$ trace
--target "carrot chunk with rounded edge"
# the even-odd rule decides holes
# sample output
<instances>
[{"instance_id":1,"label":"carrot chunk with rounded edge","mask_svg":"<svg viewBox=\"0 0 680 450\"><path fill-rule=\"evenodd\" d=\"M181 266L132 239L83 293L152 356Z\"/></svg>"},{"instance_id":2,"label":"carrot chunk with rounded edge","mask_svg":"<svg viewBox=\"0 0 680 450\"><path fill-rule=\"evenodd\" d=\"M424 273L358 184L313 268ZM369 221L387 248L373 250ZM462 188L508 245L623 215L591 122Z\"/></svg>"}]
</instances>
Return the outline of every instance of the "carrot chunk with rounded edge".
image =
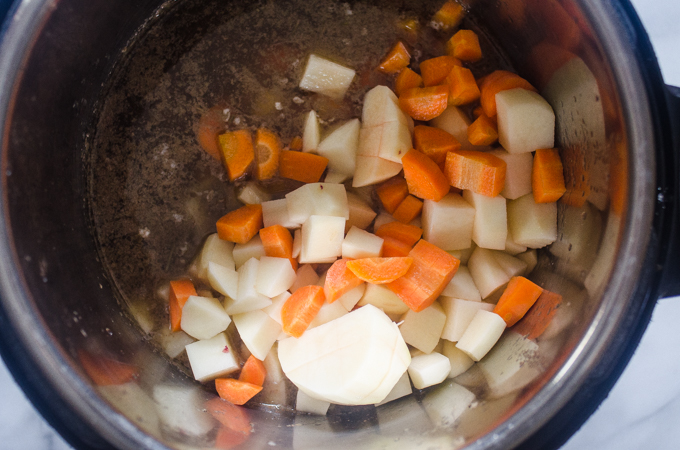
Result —
<instances>
[{"instance_id":1,"label":"carrot chunk with rounded edge","mask_svg":"<svg viewBox=\"0 0 680 450\"><path fill-rule=\"evenodd\" d=\"M439 166L429 157L418 150L412 149L407 152L402 158L402 163L405 177L408 187L410 193L420 198L436 201L441 200L445 195L449 193L450 186L446 177L442 172Z\"/></svg>"},{"instance_id":2,"label":"carrot chunk with rounded edge","mask_svg":"<svg viewBox=\"0 0 680 450\"><path fill-rule=\"evenodd\" d=\"M479 82L480 90L480 102L485 114L490 118L495 117L497 113L495 96L499 92L506 90L517 88L521 88L536 92L536 89L525 79L514 73L502 70L497 70L486 76Z\"/></svg>"},{"instance_id":3,"label":"carrot chunk with rounded edge","mask_svg":"<svg viewBox=\"0 0 680 450\"><path fill-rule=\"evenodd\" d=\"M324 294L327 302L332 303L343 295L361 284L363 281L356 276L346 265L349 259L344 258L336 260L327 271L324 286Z\"/></svg>"},{"instance_id":4,"label":"carrot chunk with rounded edge","mask_svg":"<svg viewBox=\"0 0 680 450\"><path fill-rule=\"evenodd\" d=\"M409 257L373 257L347 261L346 265L356 276L364 281L374 284L384 284L392 282L406 273L413 262L413 258Z\"/></svg>"},{"instance_id":5,"label":"carrot chunk with rounded edge","mask_svg":"<svg viewBox=\"0 0 680 450\"><path fill-rule=\"evenodd\" d=\"M378 228L375 232L376 235L384 239L390 237L401 241L412 247L421 238L423 231L422 229L413 225L401 223L402 222L389 222Z\"/></svg>"},{"instance_id":6,"label":"carrot chunk with rounded edge","mask_svg":"<svg viewBox=\"0 0 680 450\"><path fill-rule=\"evenodd\" d=\"M397 208L392 215L394 219L398 221L406 224L410 222L420 215L423 207L423 202L412 195L408 195L400 204Z\"/></svg>"},{"instance_id":7,"label":"carrot chunk with rounded edge","mask_svg":"<svg viewBox=\"0 0 680 450\"><path fill-rule=\"evenodd\" d=\"M480 98L481 93L473 74L469 69L459 66L454 66L447 76L446 78L446 82L449 86L449 93L448 104L458 106L468 104Z\"/></svg>"},{"instance_id":8,"label":"carrot chunk with rounded edge","mask_svg":"<svg viewBox=\"0 0 680 450\"><path fill-rule=\"evenodd\" d=\"M275 175L279 165L279 160L281 148L281 142L277 135L266 129L260 127L256 134L256 156L257 164L255 168L255 175L258 180L264 180L272 178Z\"/></svg>"},{"instance_id":9,"label":"carrot chunk with rounded edge","mask_svg":"<svg viewBox=\"0 0 680 450\"><path fill-rule=\"evenodd\" d=\"M405 242L392 237L387 236L383 238L382 257L404 257L408 255L413 245L410 245Z\"/></svg>"},{"instance_id":10,"label":"carrot chunk with rounded edge","mask_svg":"<svg viewBox=\"0 0 680 450\"><path fill-rule=\"evenodd\" d=\"M276 224L259 230L259 234L262 241L266 257L267 256L285 258L291 258L293 249L293 238L289 230L280 225Z\"/></svg>"},{"instance_id":11,"label":"carrot chunk with rounded edge","mask_svg":"<svg viewBox=\"0 0 680 450\"><path fill-rule=\"evenodd\" d=\"M460 150L446 154L445 173L452 187L460 189L466 189L485 196L494 197L501 192L505 184L506 164L502 159L488 153L477 151L468 151Z\"/></svg>"},{"instance_id":12,"label":"carrot chunk with rounded edge","mask_svg":"<svg viewBox=\"0 0 680 450\"><path fill-rule=\"evenodd\" d=\"M384 73L394 73L399 71L409 65L411 56L403 42L399 41L381 62L377 69Z\"/></svg>"},{"instance_id":13,"label":"carrot chunk with rounded edge","mask_svg":"<svg viewBox=\"0 0 680 450\"><path fill-rule=\"evenodd\" d=\"M215 387L219 396L223 399L228 401L236 405L243 405L263 389L262 387L249 383L230 378L219 378L215 380Z\"/></svg>"},{"instance_id":14,"label":"carrot chunk with rounded edge","mask_svg":"<svg viewBox=\"0 0 680 450\"><path fill-rule=\"evenodd\" d=\"M118 361L105 356L95 355L85 350L78 350L78 357L83 369L94 383L99 386L120 385L129 382L137 376L138 372L135 366Z\"/></svg>"},{"instance_id":15,"label":"carrot chunk with rounded edge","mask_svg":"<svg viewBox=\"0 0 680 450\"><path fill-rule=\"evenodd\" d=\"M561 198L566 191L565 183L564 179L563 166L557 149L537 149L534 156L532 172L532 187L534 199L537 203L549 203L554 202Z\"/></svg>"},{"instance_id":16,"label":"carrot chunk with rounded edge","mask_svg":"<svg viewBox=\"0 0 680 450\"><path fill-rule=\"evenodd\" d=\"M298 136L294 136L296 137L293 137L289 145L290 150L298 151L302 150L303 142L302 137Z\"/></svg>"},{"instance_id":17,"label":"carrot chunk with rounded edge","mask_svg":"<svg viewBox=\"0 0 680 450\"><path fill-rule=\"evenodd\" d=\"M425 60L420 63L420 69L424 86L435 86L444 83L448 75L455 66L459 66L462 64L460 60L451 56L445 55Z\"/></svg>"},{"instance_id":18,"label":"carrot chunk with rounded edge","mask_svg":"<svg viewBox=\"0 0 680 450\"><path fill-rule=\"evenodd\" d=\"M424 240L420 240L408 254L413 258L413 262L405 275L385 285L402 299L407 306L415 312L419 312L428 307L436 300L455 274L460 264L459 260L436 246Z\"/></svg>"},{"instance_id":19,"label":"carrot chunk with rounded edge","mask_svg":"<svg viewBox=\"0 0 680 450\"><path fill-rule=\"evenodd\" d=\"M506 323L508 327L512 326L524 316L537 300L543 291L541 287L522 276L512 277L497 303L493 311L501 317Z\"/></svg>"},{"instance_id":20,"label":"carrot chunk with rounded edge","mask_svg":"<svg viewBox=\"0 0 680 450\"><path fill-rule=\"evenodd\" d=\"M429 157L438 165L443 166L448 152L460 149L461 145L455 137L449 133L441 129L423 125L418 125L414 127L414 144L415 148Z\"/></svg>"},{"instance_id":21,"label":"carrot chunk with rounded edge","mask_svg":"<svg viewBox=\"0 0 680 450\"><path fill-rule=\"evenodd\" d=\"M318 313L325 300L324 289L320 286L311 285L302 287L295 291L286 301L281 309L282 327L284 332L294 337L300 337Z\"/></svg>"},{"instance_id":22,"label":"carrot chunk with rounded edge","mask_svg":"<svg viewBox=\"0 0 680 450\"><path fill-rule=\"evenodd\" d=\"M482 52L477 34L471 30L460 30L451 37L447 43L447 53L451 56L458 58L463 61L469 61L473 62L482 59Z\"/></svg>"},{"instance_id":23,"label":"carrot chunk with rounded edge","mask_svg":"<svg viewBox=\"0 0 680 450\"><path fill-rule=\"evenodd\" d=\"M255 158L254 149L251 133L247 130L239 130L225 133L218 136L218 143L222 160L231 182L244 175Z\"/></svg>"},{"instance_id":24,"label":"carrot chunk with rounded edge","mask_svg":"<svg viewBox=\"0 0 680 450\"><path fill-rule=\"evenodd\" d=\"M513 328L514 331L528 339L535 339L541 336L547 328L554 317L562 301L562 295L543 289L544 290L522 319L519 320Z\"/></svg>"},{"instance_id":25,"label":"carrot chunk with rounded edge","mask_svg":"<svg viewBox=\"0 0 680 450\"><path fill-rule=\"evenodd\" d=\"M251 433L251 425L249 416L246 409L235 405L221 398L214 397L205 403L206 410L218 421L227 428L237 433L247 436Z\"/></svg>"},{"instance_id":26,"label":"carrot chunk with rounded edge","mask_svg":"<svg viewBox=\"0 0 680 450\"><path fill-rule=\"evenodd\" d=\"M306 183L313 183L319 181L328 164L328 159L322 156L310 153L306 153L295 151L288 151L284 150L280 152L279 171L281 177L287 178Z\"/></svg>"},{"instance_id":27,"label":"carrot chunk with rounded edge","mask_svg":"<svg viewBox=\"0 0 680 450\"><path fill-rule=\"evenodd\" d=\"M461 4L452 0L449 0L433 15L433 22L439 25L440 29L445 31L458 25L463 19L465 12Z\"/></svg>"},{"instance_id":28,"label":"carrot chunk with rounded edge","mask_svg":"<svg viewBox=\"0 0 680 450\"><path fill-rule=\"evenodd\" d=\"M244 206L228 213L219 219L216 224L217 232L220 239L241 244L247 243L263 226L262 206L258 204L253 204Z\"/></svg>"},{"instance_id":29,"label":"carrot chunk with rounded edge","mask_svg":"<svg viewBox=\"0 0 680 450\"><path fill-rule=\"evenodd\" d=\"M468 127L467 132L469 142L474 145L479 146L488 146L495 142L498 138L497 125L485 115L482 114Z\"/></svg>"},{"instance_id":30,"label":"carrot chunk with rounded edge","mask_svg":"<svg viewBox=\"0 0 680 450\"><path fill-rule=\"evenodd\" d=\"M201 147L216 160L220 160L220 149L218 143L218 135L225 131L225 123L221 109L215 108L211 108L200 118L196 134L197 139Z\"/></svg>"},{"instance_id":31,"label":"carrot chunk with rounded edge","mask_svg":"<svg viewBox=\"0 0 680 450\"><path fill-rule=\"evenodd\" d=\"M408 186L405 179L401 176L397 176L385 181L376 188L376 192L383 206L388 213L392 214L403 200L405 199L408 194Z\"/></svg>"},{"instance_id":32,"label":"carrot chunk with rounded edge","mask_svg":"<svg viewBox=\"0 0 680 450\"><path fill-rule=\"evenodd\" d=\"M263 385L266 375L266 369L262 361L259 360L252 355L251 354L242 368L238 380L259 386Z\"/></svg>"},{"instance_id":33,"label":"carrot chunk with rounded edge","mask_svg":"<svg viewBox=\"0 0 680 450\"><path fill-rule=\"evenodd\" d=\"M173 332L181 330L181 314L182 308L190 296L195 296L197 293L193 283L189 280L175 280L170 282L169 301L170 327Z\"/></svg>"},{"instance_id":34,"label":"carrot chunk with rounded edge","mask_svg":"<svg viewBox=\"0 0 680 450\"><path fill-rule=\"evenodd\" d=\"M446 108L448 104L448 94L449 88L445 85L434 86L421 88L413 88L405 91L399 98L399 104L402 110L411 117L416 120L428 121L440 115Z\"/></svg>"},{"instance_id":35,"label":"carrot chunk with rounded edge","mask_svg":"<svg viewBox=\"0 0 680 450\"><path fill-rule=\"evenodd\" d=\"M397 96L400 96L404 92L409 89L423 86L423 80L421 76L409 68L407 67L402 70L396 78L394 84L394 90Z\"/></svg>"}]
</instances>

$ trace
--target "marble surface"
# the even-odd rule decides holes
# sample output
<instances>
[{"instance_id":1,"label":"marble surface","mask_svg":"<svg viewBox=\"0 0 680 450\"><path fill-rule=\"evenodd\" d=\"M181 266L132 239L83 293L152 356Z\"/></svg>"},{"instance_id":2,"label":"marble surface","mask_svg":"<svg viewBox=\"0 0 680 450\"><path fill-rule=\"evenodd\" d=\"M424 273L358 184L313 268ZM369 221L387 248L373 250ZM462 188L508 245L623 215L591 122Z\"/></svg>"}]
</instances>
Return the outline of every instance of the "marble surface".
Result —
<instances>
[{"instance_id":1,"label":"marble surface","mask_svg":"<svg viewBox=\"0 0 680 450\"><path fill-rule=\"evenodd\" d=\"M659 301L650 324L635 355L610 394L597 411L575 435L564 445L563 450L638 450L643 448L659 450L677 449L680 445L680 429L677 425L680 420L680 361L677 350L680 346L680 335L677 324L680 313L680 297ZM71 448L41 417L31 405L14 382L4 365L0 365L0 449L31 449L66 450ZM680 27L676 24L680 18L680 0L632 0L650 36L658 57L665 80L669 84L680 85Z\"/></svg>"}]
</instances>

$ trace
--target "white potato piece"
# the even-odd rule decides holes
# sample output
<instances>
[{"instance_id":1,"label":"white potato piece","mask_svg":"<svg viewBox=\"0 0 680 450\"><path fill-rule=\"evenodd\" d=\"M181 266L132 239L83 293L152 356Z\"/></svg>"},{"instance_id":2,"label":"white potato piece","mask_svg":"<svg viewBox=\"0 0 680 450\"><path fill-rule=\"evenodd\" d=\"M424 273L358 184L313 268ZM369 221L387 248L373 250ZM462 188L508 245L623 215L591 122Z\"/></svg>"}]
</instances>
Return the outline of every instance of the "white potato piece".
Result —
<instances>
[{"instance_id":1,"label":"white potato piece","mask_svg":"<svg viewBox=\"0 0 680 450\"><path fill-rule=\"evenodd\" d=\"M296 229L293 236L293 242L292 257L294 258L298 258L300 253L301 247L301 231L300 229Z\"/></svg>"},{"instance_id":2,"label":"white potato piece","mask_svg":"<svg viewBox=\"0 0 680 450\"><path fill-rule=\"evenodd\" d=\"M251 258L238 269L239 278L237 294L236 298L226 298L225 303L225 310L229 315L244 313L250 311L261 309L267 306L271 305L271 299L257 292L255 288L259 266L259 262L256 258Z\"/></svg>"},{"instance_id":3,"label":"white potato piece","mask_svg":"<svg viewBox=\"0 0 680 450\"><path fill-rule=\"evenodd\" d=\"M452 279L442 292L440 296L451 298L458 298L471 301L481 301L481 295L467 267L460 265Z\"/></svg>"},{"instance_id":4,"label":"white potato piece","mask_svg":"<svg viewBox=\"0 0 680 450\"><path fill-rule=\"evenodd\" d=\"M197 339L210 339L227 328L231 322L231 319L218 299L198 296L190 296L182 308L181 323L181 328L184 332Z\"/></svg>"},{"instance_id":5,"label":"white potato piece","mask_svg":"<svg viewBox=\"0 0 680 450\"><path fill-rule=\"evenodd\" d=\"M501 149L489 152L506 162L506 169L505 184L503 189L499 194L507 199L513 200L532 192L532 182L533 156L531 152L513 154Z\"/></svg>"},{"instance_id":6,"label":"white potato piece","mask_svg":"<svg viewBox=\"0 0 680 450\"><path fill-rule=\"evenodd\" d=\"M231 344L224 333L220 333L210 339L197 341L186 346L186 351L192 371L196 380L203 382L228 375L238 370L239 366L235 358L235 353Z\"/></svg>"},{"instance_id":7,"label":"white potato piece","mask_svg":"<svg viewBox=\"0 0 680 450\"><path fill-rule=\"evenodd\" d=\"M527 246L522 246L518 244L512 239L512 235L508 232L507 235L504 252L514 256L520 253L527 251Z\"/></svg>"},{"instance_id":8,"label":"white potato piece","mask_svg":"<svg viewBox=\"0 0 680 450\"><path fill-rule=\"evenodd\" d=\"M342 243L342 258L360 259L363 258L380 257L384 240L376 235L356 227L352 227L345 237Z\"/></svg>"},{"instance_id":9,"label":"white potato piece","mask_svg":"<svg viewBox=\"0 0 680 450\"><path fill-rule=\"evenodd\" d=\"M338 184L343 183L348 179L350 178L350 175L340 173L329 170L324 178L324 183L329 183Z\"/></svg>"},{"instance_id":10,"label":"white potato piece","mask_svg":"<svg viewBox=\"0 0 680 450\"><path fill-rule=\"evenodd\" d=\"M285 303L292 294L286 291L276 297L272 298L272 304L262 309L262 311L269 315L271 318L279 324L282 325L281 309Z\"/></svg>"},{"instance_id":11,"label":"white potato piece","mask_svg":"<svg viewBox=\"0 0 680 450\"><path fill-rule=\"evenodd\" d=\"M161 339L161 344L163 349L170 358L174 359L185 351L186 346L196 341L197 340L182 331L173 332L169 330L169 327L164 329Z\"/></svg>"},{"instance_id":12,"label":"white potato piece","mask_svg":"<svg viewBox=\"0 0 680 450\"><path fill-rule=\"evenodd\" d=\"M341 184L325 183L309 183L285 195L286 199L289 216L292 222L296 222L303 223L312 215L341 217L347 219L349 218L349 209L345 186Z\"/></svg>"},{"instance_id":13,"label":"white potato piece","mask_svg":"<svg viewBox=\"0 0 680 450\"><path fill-rule=\"evenodd\" d=\"M302 222L295 221L291 220L288 208L288 203L286 199L271 200L262 203L263 221L264 227L269 227L275 225L280 225L289 229L295 229L300 227Z\"/></svg>"},{"instance_id":14,"label":"white potato piece","mask_svg":"<svg viewBox=\"0 0 680 450\"><path fill-rule=\"evenodd\" d=\"M153 387L153 398L158 416L164 428L188 437L203 437L214 429L215 424L214 420L209 413L205 412L204 403L206 399L202 390L194 386L189 387L165 384L158 384Z\"/></svg>"},{"instance_id":15,"label":"white potato piece","mask_svg":"<svg viewBox=\"0 0 680 450\"><path fill-rule=\"evenodd\" d=\"M320 130L318 117L315 111L311 110L306 116L302 139L302 152L315 152L320 142Z\"/></svg>"},{"instance_id":16,"label":"white potato piece","mask_svg":"<svg viewBox=\"0 0 680 450\"><path fill-rule=\"evenodd\" d=\"M289 384L282 370L278 357L278 347L275 343L263 361L266 373L262 391L258 394L258 398L264 403L285 406L289 403L288 398L288 388Z\"/></svg>"},{"instance_id":17,"label":"white potato piece","mask_svg":"<svg viewBox=\"0 0 680 450\"><path fill-rule=\"evenodd\" d=\"M484 299L490 296L508 283L510 279L505 269L499 263L495 255L494 251L477 247L473 252L468 262L468 268L475 284L479 290L481 297Z\"/></svg>"},{"instance_id":18,"label":"white potato piece","mask_svg":"<svg viewBox=\"0 0 680 450\"><path fill-rule=\"evenodd\" d=\"M303 264L298 268L295 281L290 288L290 292L293 293L300 288L306 286L310 285L314 285L319 281L319 276L311 265L307 264Z\"/></svg>"},{"instance_id":19,"label":"white potato piece","mask_svg":"<svg viewBox=\"0 0 680 450\"><path fill-rule=\"evenodd\" d=\"M365 291L361 299L357 304L360 306L372 305L380 309L389 315L392 314L400 315L406 313L409 309L407 305L393 292L387 288L381 285L366 283Z\"/></svg>"},{"instance_id":20,"label":"white potato piece","mask_svg":"<svg viewBox=\"0 0 680 450\"><path fill-rule=\"evenodd\" d=\"M448 376L451 368L449 358L437 352L433 353L420 355L413 357L408 368L408 374L413 384L417 389L421 389L438 384L445 380Z\"/></svg>"},{"instance_id":21,"label":"white potato piece","mask_svg":"<svg viewBox=\"0 0 680 450\"><path fill-rule=\"evenodd\" d=\"M218 235L215 233L208 236L208 237L203 245L201 252L197 260L198 277L207 281L209 263L212 262L219 264L227 268L235 269L235 266L233 254L234 244L230 242L219 239Z\"/></svg>"},{"instance_id":22,"label":"white potato piece","mask_svg":"<svg viewBox=\"0 0 680 450\"><path fill-rule=\"evenodd\" d=\"M245 244L234 244L233 256L235 264L235 268L238 269L249 260L253 258L258 259L265 255L264 246L258 233Z\"/></svg>"},{"instance_id":23,"label":"white potato piece","mask_svg":"<svg viewBox=\"0 0 680 450\"><path fill-rule=\"evenodd\" d=\"M408 371L406 371L397 382L393 388L384 400L376 404L376 407L398 399L406 396L412 394L411 382L410 384L409 378Z\"/></svg>"},{"instance_id":24,"label":"white potato piece","mask_svg":"<svg viewBox=\"0 0 680 450\"><path fill-rule=\"evenodd\" d=\"M407 125L397 122L389 122L372 128L372 132L380 135L380 140L377 155L367 155L370 156L376 156L396 163L400 163L403 156L413 147L411 133Z\"/></svg>"},{"instance_id":25,"label":"white potato piece","mask_svg":"<svg viewBox=\"0 0 680 450\"><path fill-rule=\"evenodd\" d=\"M363 296L365 292L366 287L367 283L363 283L349 291L336 300L336 302L341 304L347 311L351 311L356 305Z\"/></svg>"},{"instance_id":26,"label":"white potato piece","mask_svg":"<svg viewBox=\"0 0 680 450\"><path fill-rule=\"evenodd\" d=\"M381 158L377 156L366 156L358 154L356 160L356 170L354 174L352 185L354 188L376 184L386 180L399 173L402 168L401 164ZM360 148L361 146L361 139L365 132L363 127L360 137Z\"/></svg>"},{"instance_id":27,"label":"white potato piece","mask_svg":"<svg viewBox=\"0 0 680 450\"><path fill-rule=\"evenodd\" d=\"M514 242L529 248L542 248L554 242L557 238L557 208L556 203L535 203L532 193L515 200L509 201L507 206L508 224L508 228Z\"/></svg>"},{"instance_id":28,"label":"white potato piece","mask_svg":"<svg viewBox=\"0 0 680 450\"><path fill-rule=\"evenodd\" d=\"M266 357L282 330L281 325L273 319L265 312L261 310L256 310L245 313L234 315L233 318L234 323L243 342L254 357L262 361Z\"/></svg>"},{"instance_id":29,"label":"white potato piece","mask_svg":"<svg viewBox=\"0 0 680 450\"><path fill-rule=\"evenodd\" d=\"M494 251L493 254L501 268L505 271L507 276L511 278L517 276L519 276L525 273L527 268L527 263L520 259L501 251Z\"/></svg>"},{"instance_id":30,"label":"white potato piece","mask_svg":"<svg viewBox=\"0 0 680 450\"><path fill-rule=\"evenodd\" d=\"M507 152L512 154L532 152L538 149L554 148L555 114L550 104L537 93L520 88L498 92L495 97L496 100L499 142Z\"/></svg>"},{"instance_id":31,"label":"white potato piece","mask_svg":"<svg viewBox=\"0 0 680 450\"><path fill-rule=\"evenodd\" d=\"M395 222L396 220L389 214L385 212L381 212L375 219L375 221L373 227L374 230L377 230L382 226L388 223Z\"/></svg>"},{"instance_id":32,"label":"white potato piece","mask_svg":"<svg viewBox=\"0 0 680 450\"><path fill-rule=\"evenodd\" d=\"M341 217L312 215L303 224L301 230L301 248L299 260L300 264L313 263L327 263L335 261L342 253L342 242L344 238L345 219Z\"/></svg>"},{"instance_id":33,"label":"white potato piece","mask_svg":"<svg viewBox=\"0 0 680 450\"><path fill-rule=\"evenodd\" d=\"M317 314L307 328L310 329L322 325L338 318L348 313L348 311L342 304L337 301L331 303L324 303Z\"/></svg>"},{"instance_id":34,"label":"white potato piece","mask_svg":"<svg viewBox=\"0 0 680 450\"><path fill-rule=\"evenodd\" d=\"M263 190L257 183L253 181L248 181L245 185L240 191L237 197L242 203L247 204L260 204L271 199L270 194Z\"/></svg>"},{"instance_id":35,"label":"white potato piece","mask_svg":"<svg viewBox=\"0 0 680 450\"><path fill-rule=\"evenodd\" d=\"M407 126L408 122L406 114L399 107L397 95L388 87L379 85L367 92L364 98L362 113L362 123L364 127L372 127L381 125L387 123L396 122Z\"/></svg>"},{"instance_id":36,"label":"white potato piece","mask_svg":"<svg viewBox=\"0 0 680 450\"><path fill-rule=\"evenodd\" d=\"M258 293L270 298L275 297L286 291L292 286L296 279L296 273L291 264L289 258L283 258L264 256L259 259L257 278L256 277L255 288Z\"/></svg>"},{"instance_id":37,"label":"white potato piece","mask_svg":"<svg viewBox=\"0 0 680 450\"><path fill-rule=\"evenodd\" d=\"M210 262L208 268L207 277L212 288L222 294L230 298L236 298L238 290L238 273L234 270L213 262Z\"/></svg>"},{"instance_id":38,"label":"white potato piece","mask_svg":"<svg viewBox=\"0 0 680 450\"><path fill-rule=\"evenodd\" d=\"M405 342L427 354L433 352L438 344L447 318L441 306L436 302L420 312L415 312L409 309L401 318L399 328Z\"/></svg>"},{"instance_id":39,"label":"white potato piece","mask_svg":"<svg viewBox=\"0 0 680 450\"><path fill-rule=\"evenodd\" d=\"M444 341L442 350L442 354L448 358L450 362L451 368L448 378L454 378L466 372L475 362L465 353L457 348L455 343L447 340L442 340Z\"/></svg>"},{"instance_id":40,"label":"white potato piece","mask_svg":"<svg viewBox=\"0 0 680 450\"><path fill-rule=\"evenodd\" d=\"M298 390L296 398L296 405L295 405L297 412L304 412L312 414L321 415L326 415L331 403L326 401L317 399L305 394L302 390Z\"/></svg>"},{"instance_id":41,"label":"white potato piece","mask_svg":"<svg viewBox=\"0 0 680 450\"><path fill-rule=\"evenodd\" d=\"M438 202L425 199L422 213L423 239L444 250L456 250L465 249L471 246L476 213L474 207L460 195L455 193L449 193Z\"/></svg>"},{"instance_id":42,"label":"white potato piece","mask_svg":"<svg viewBox=\"0 0 680 450\"><path fill-rule=\"evenodd\" d=\"M349 230L353 226L365 230L373 221L377 215L377 214L366 201L354 193L348 192L347 195L349 211L349 218L346 223L346 230Z\"/></svg>"},{"instance_id":43,"label":"white potato piece","mask_svg":"<svg viewBox=\"0 0 680 450\"><path fill-rule=\"evenodd\" d=\"M475 361L480 361L498 341L506 327L506 323L498 314L480 309L478 310L462 336L458 341L456 347L466 353L469 357Z\"/></svg>"},{"instance_id":44,"label":"white potato piece","mask_svg":"<svg viewBox=\"0 0 680 450\"><path fill-rule=\"evenodd\" d=\"M450 254L460 260L461 265L467 265L469 259L474 250L477 246L473 241L471 247L465 249L449 251L446 252Z\"/></svg>"},{"instance_id":45,"label":"white potato piece","mask_svg":"<svg viewBox=\"0 0 680 450\"><path fill-rule=\"evenodd\" d=\"M422 405L430 419L436 427L445 428L451 427L470 407L476 396L466 388L452 381L447 381L440 386L428 392L422 401Z\"/></svg>"},{"instance_id":46,"label":"white potato piece","mask_svg":"<svg viewBox=\"0 0 680 450\"><path fill-rule=\"evenodd\" d=\"M460 144L462 150L479 150L481 148L470 143L467 135L467 131L471 121L465 113L459 108L455 106L448 106L444 112L429 122L431 126L439 128L453 135Z\"/></svg>"},{"instance_id":47,"label":"white potato piece","mask_svg":"<svg viewBox=\"0 0 680 450\"><path fill-rule=\"evenodd\" d=\"M527 266L523 275L525 276L530 274L537 265L537 252L535 249L531 249L517 255L515 257L525 262Z\"/></svg>"},{"instance_id":48,"label":"white potato piece","mask_svg":"<svg viewBox=\"0 0 680 450\"><path fill-rule=\"evenodd\" d=\"M358 147L360 124L359 119L352 119L342 125L322 140L319 144L317 150L318 154L325 157L329 160L328 165L329 171L345 175L349 177L354 174L356 167L356 156Z\"/></svg>"},{"instance_id":49,"label":"white potato piece","mask_svg":"<svg viewBox=\"0 0 680 450\"><path fill-rule=\"evenodd\" d=\"M448 341L455 342L459 341L476 314L478 310L492 311L495 305L478 301L470 301L457 298L442 298L440 301L446 317L446 321L441 334L442 338Z\"/></svg>"},{"instance_id":50,"label":"white potato piece","mask_svg":"<svg viewBox=\"0 0 680 450\"><path fill-rule=\"evenodd\" d=\"M479 247L498 250L504 250L508 231L507 220L506 200L502 196L490 197L475 193L466 189L463 193L463 197L466 202L473 206L475 210L474 221L472 232L472 239Z\"/></svg>"},{"instance_id":51,"label":"white potato piece","mask_svg":"<svg viewBox=\"0 0 680 450\"><path fill-rule=\"evenodd\" d=\"M279 342L279 358L284 372L295 385L309 395L333 403L351 405L379 403L386 397L406 370L410 362L410 356L406 344L403 340L397 326L382 312L373 306L367 305L330 322L307 331L299 338L289 338Z\"/></svg>"},{"instance_id":52,"label":"white potato piece","mask_svg":"<svg viewBox=\"0 0 680 450\"><path fill-rule=\"evenodd\" d=\"M301 89L310 91L325 95L337 100L339 100L343 98L355 75L354 70L328 60L311 53L309 58L299 85Z\"/></svg>"}]
</instances>

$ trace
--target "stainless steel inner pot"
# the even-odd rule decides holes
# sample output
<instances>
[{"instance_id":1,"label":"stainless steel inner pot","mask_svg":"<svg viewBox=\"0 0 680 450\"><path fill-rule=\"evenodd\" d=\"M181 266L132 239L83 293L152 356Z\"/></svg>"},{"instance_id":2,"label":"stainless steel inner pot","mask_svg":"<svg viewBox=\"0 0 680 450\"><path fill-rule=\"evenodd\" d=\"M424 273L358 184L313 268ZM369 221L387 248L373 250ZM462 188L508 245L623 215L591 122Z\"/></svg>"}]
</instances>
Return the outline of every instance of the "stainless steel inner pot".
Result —
<instances>
[{"instance_id":1,"label":"stainless steel inner pot","mask_svg":"<svg viewBox=\"0 0 680 450\"><path fill-rule=\"evenodd\" d=\"M111 179L105 188L126 190L143 171L135 170L133 158L121 160L129 166L107 165L109 156L91 148L108 107L101 94L116 95L108 81L140 41L158 39L163 29L178 30L198 40L170 41L148 58L160 64L141 67L140 100L124 95L120 102L145 100L201 38L245 16L277 10L272 2L144 1L91 2L84 0L24 0L13 3L0 42L0 115L2 126L2 188L3 220L0 226L0 350L16 378L44 416L76 447L159 448L213 447L219 425L201 406L210 395L150 343L119 283L121 270L133 276L141 258L156 259L152 244L139 246L139 222L102 237L91 199L100 177ZM249 411L253 432L242 448L319 448L356 446L362 448L553 448L562 444L596 408L623 369L646 326L657 297L678 292L676 239L672 233L677 207L677 160L670 123L678 101L664 89L649 43L630 5L626 1L530 0L465 1L470 23L482 32L516 70L537 86L556 110L557 137L571 191L570 206L560 206L558 246L541 252L535 277L569 299L571 319L566 329L539 343L540 358L525 367L535 370L498 398L480 401L452 424L431 411L431 404L456 402L452 384L380 407L340 408L330 417L300 416L265 406ZM83 368L83 350L137 367L140 376L123 386L96 386ZM287 12L303 21L313 20L314 8L337 11L339 24L347 8L361 10L366 4L322 2ZM428 17L442 5L437 1L413 5L385 1L370 5ZM129 110L107 122L122 126L144 118L144 111ZM161 385L171 390L177 410L160 407L156 389ZM172 202L168 197L139 204L155 214ZM176 118L194 118L181 107L197 99L177 96ZM330 30L323 28L307 39L321 47ZM192 143L184 128L177 126L177 142ZM159 217L153 226L173 228L172 220ZM477 373L454 381L473 384ZM121 249L132 249L128 268ZM195 250L201 236L187 238ZM302 25L298 33L315 33ZM128 207L112 202L112 210Z\"/></svg>"}]
</instances>

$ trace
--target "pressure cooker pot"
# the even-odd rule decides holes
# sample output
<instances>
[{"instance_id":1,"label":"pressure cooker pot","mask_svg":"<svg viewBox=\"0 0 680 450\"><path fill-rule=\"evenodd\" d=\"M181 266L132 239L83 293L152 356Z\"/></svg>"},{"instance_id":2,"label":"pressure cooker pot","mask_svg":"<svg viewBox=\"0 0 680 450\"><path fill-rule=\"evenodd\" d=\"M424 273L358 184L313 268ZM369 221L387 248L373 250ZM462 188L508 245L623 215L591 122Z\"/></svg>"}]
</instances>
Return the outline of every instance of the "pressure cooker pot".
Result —
<instances>
[{"instance_id":1,"label":"pressure cooker pot","mask_svg":"<svg viewBox=\"0 0 680 450\"><path fill-rule=\"evenodd\" d=\"M215 410L213 386L195 381L182 349L193 340L167 330L167 282L186 273L218 217L238 207L241 184L229 182L220 163L203 152L196 137L197 124L212 114L223 125L267 126L288 137L301 133L303 114L311 109L330 111L328 125L360 116L364 93L377 84L391 85L392 79L373 70L395 42L416 29L414 63L442 53L446 33L432 17L445 2L228 1L199 0L157 1L16 0L7 11L0 42L0 123L2 127L2 218L0 232L0 351L12 374L42 415L76 448L413 448L528 449L560 447L582 424L610 391L642 336L658 298L679 293L678 192L678 92L664 85L649 42L631 5L626 0L460 0L466 12L461 27L477 32L486 58L471 67L477 77L499 68L515 71L534 85L556 112L555 144L563 161L567 195L558 203L557 241L539 251L530 279L564 298L545 334L533 340L504 335L499 349L461 375L384 405L331 406L326 416L295 412L295 386L281 373L271 373L264 393L245 408ZM360 75L341 102L298 89L306 58L313 52L345 64ZM232 327L226 331L238 353L239 339ZM287 189L280 179L269 186L274 191ZM243 426L237 440L230 436L237 422Z\"/></svg>"}]
</instances>

